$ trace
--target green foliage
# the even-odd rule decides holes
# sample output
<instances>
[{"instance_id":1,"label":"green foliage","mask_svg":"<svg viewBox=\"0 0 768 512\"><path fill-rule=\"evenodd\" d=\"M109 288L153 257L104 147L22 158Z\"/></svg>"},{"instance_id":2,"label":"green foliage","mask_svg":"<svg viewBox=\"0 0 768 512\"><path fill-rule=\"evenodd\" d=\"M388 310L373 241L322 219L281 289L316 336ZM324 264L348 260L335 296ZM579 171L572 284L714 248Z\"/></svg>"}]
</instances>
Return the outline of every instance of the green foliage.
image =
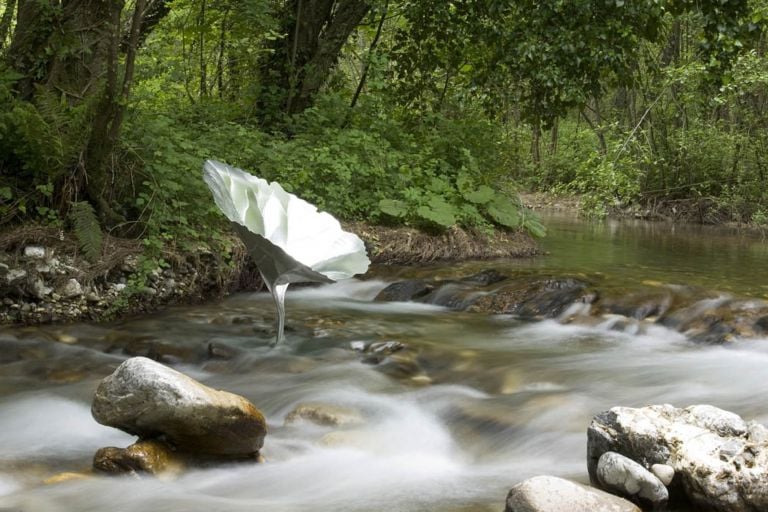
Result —
<instances>
[{"instance_id":1,"label":"green foliage","mask_svg":"<svg viewBox=\"0 0 768 512\"><path fill-rule=\"evenodd\" d=\"M442 197L438 195L430 195L425 204L419 206L416 210L417 215L421 218L438 226L446 228L456 224L456 211L454 206L449 203Z\"/></svg>"},{"instance_id":2,"label":"green foliage","mask_svg":"<svg viewBox=\"0 0 768 512\"><path fill-rule=\"evenodd\" d=\"M87 201L73 202L69 214L80 249L87 259L93 262L97 260L101 254L102 244L102 234L97 217L92 206Z\"/></svg>"},{"instance_id":3,"label":"green foliage","mask_svg":"<svg viewBox=\"0 0 768 512\"><path fill-rule=\"evenodd\" d=\"M506 201L501 198L496 198L489 204L488 213L497 223L510 228L515 228L520 226L520 221L521 219L518 207L509 201Z\"/></svg>"},{"instance_id":4,"label":"green foliage","mask_svg":"<svg viewBox=\"0 0 768 512\"><path fill-rule=\"evenodd\" d=\"M408 206L405 202L400 200L386 199L381 199L379 202L379 207L380 211L386 215L397 218L401 218L405 217L408 213Z\"/></svg>"},{"instance_id":5,"label":"green foliage","mask_svg":"<svg viewBox=\"0 0 768 512\"><path fill-rule=\"evenodd\" d=\"M63 98L42 90L37 94L35 103L17 100L12 93L12 87L21 76L11 71L4 71L0 65L0 188L6 189L8 198L15 197L13 208L22 216L37 215L44 222L56 224L61 221L55 204L57 199L54 187L71 173L72 166L80 159L84 139L87 133L88 105L70 106Z\"/></svg>"},{"instance_id":6,"label":"green foliage","mask_svg":"<svg viewBox=\"0 0 768 512\"><path fill-rule=\"evenodd\" d=\"M165 263L167 250L225 243L221 233L229 231L200 178L201 162L214 157L273 181L341 218L412 225L438 231L455 225L483 229L524 229L540 237L546 230L521 204L515 193L521 185L582 195L586 210L599 215L641 200L704 198L757 222L767 210L768 80L765 42L759 38L768 10L765 1L677 0L534 2L460 0L442 3L407 0L387 4L390 13L376 48L372 48L382 4L375 3L368 24L359 27L342 51L338 66L321 79L324 90L302 114L290 117L269 110L270 98L283 98L301 77L296 69L285 85L273 80L291 34L284 30L292 21L289 4L264 0L228 1L174 0L168 13L142 42L130 97L117 150L108 156L108 197L102 198L124 218L117 232L144 238L143 276ZM116 106L97 103L100 96L43 87L27 99L17 93L22 76L0 67L0 219L34 217L56 225L66 210L87 220L85 196L100 211L99 194L83 193L92 170L82 166L95 114ZM84 50L73 32L51 38L55 45L45 51L81 56ZM51 55L38 55L29 68L43 85ZM52 33L61 11L46 11ZM351 98L359 84L362 93L351 108ZM88 87L103 88L105 83L96 81Z\"/></svg>"}]
</instances>

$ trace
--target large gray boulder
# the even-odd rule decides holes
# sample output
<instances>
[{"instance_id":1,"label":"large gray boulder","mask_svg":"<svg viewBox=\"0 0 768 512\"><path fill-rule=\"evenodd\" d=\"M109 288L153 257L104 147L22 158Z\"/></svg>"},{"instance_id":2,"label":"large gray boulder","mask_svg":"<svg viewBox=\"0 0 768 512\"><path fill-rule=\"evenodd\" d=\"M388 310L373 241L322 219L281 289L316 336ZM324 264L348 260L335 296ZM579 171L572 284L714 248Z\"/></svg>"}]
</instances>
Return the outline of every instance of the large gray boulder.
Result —
<instances>
[{"instance_id":1,"label":"large gray boulder","mask_svg":"<svg viewBox=\"0 0 768 512\"><path fill-rule=\"evenodd\" d=\"M688 501L701 511L748 512L768 509L768 429L756 423L748 423L735 414L707 405L700 405L679 409L667 404L639 408L617 407L595 416L588 430L588 469L593 485L601 485L598 470L599 459L607 452L617 452L650 469L657 464L669 466L674 470L674 478L668 488L671 501Z\"/></svg>"},{"instance_id":2,"label":"large gray boulder","mask_svg":"<svg viewBox=\"0 0 768 512\"><path fill-rule=\"evenodd\" d=\"M621 498L587 486L552 476L537 476L526 480L514 486L507 496L505 512L641 512L637 506Z\"/></svg>"},{"instance_id":3,"label":"large gray boulder","mask_svg":"<svg viewBox=\"0 0 768 512\"><path fill-rule=\"evenodd\" d=\"M214 456L235 457L255 456L261 448L266 434L266 425L264 417L247 399L235 394L210 388L185 375L152 360L142 357L134 357L123 363L99 384L92 405L92 415L99 423L120 429L143 439L160 438L179 450L191 453Z\"/></svg>"}]
</instances>

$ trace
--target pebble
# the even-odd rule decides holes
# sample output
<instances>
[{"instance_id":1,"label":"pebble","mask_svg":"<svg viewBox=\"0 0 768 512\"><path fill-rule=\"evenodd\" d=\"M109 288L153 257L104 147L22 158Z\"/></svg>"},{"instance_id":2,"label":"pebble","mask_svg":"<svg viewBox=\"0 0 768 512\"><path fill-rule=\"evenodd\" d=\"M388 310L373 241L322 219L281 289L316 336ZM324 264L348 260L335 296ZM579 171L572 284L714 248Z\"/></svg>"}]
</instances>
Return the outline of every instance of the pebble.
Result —
<instances>
[{"instance_id":1,"label":"pebble","mask_svg":"<svg viewBox=\"0 0 768 512\"><path fill-rule=\"evenodd\" d=\"M10 284L26 277L28 273L23 269L11 269L6 275L6 281Z\"/></svg>"},{"instance_id":2,"label":"pebble","mask_svg":"<svg viewBox=\"0 0 768 512\"><path fill-rule=\"evenodd\" d=\"M72 278L67 281L63 287L61 292L63 296L68 298L77 297L83 294L82 286L76 279Z\"/></svg>"},{"instance_id":3,"label":"pebble","mask_svg":"<svg viewBox=\"0 0 768 512\"><path fill-rule=\"evenodd\" d=\"M597 467L597 478L601 485L607 490L628 498L637 498L651 504L656 509L664 508L669 498L668 491L660 480L640 464L621 454L609 451L604 453L600 458Z\"/></svg>"},{"instance_id":4,"label":"pebble","mask_svg":"<svg viewBox=\"0 0 768 512\"><path fill-rule=\"evenodd\" d=\"M45 285L44 280L37 278L32 284L32 293L35 298L42 300L48 295L52 293L53 289Z\"/></svg>"},{"instance_id":5,"label":"pebble","mask_svg":"<svg viewBox=\"0 0 768 512\"><path fill-rule=\"evenodd\" d=\"M664 464L653 464L650 469L653 474L666 486L669 486L673 479L675 475L674 468L668 465Z\"/></svg>"},{"instance_id":6,"label":"pebble","mask_svg":"<svg viewBox=\"0 0 768 512\"><path fill-rule=\"evenodd\" d=\"M83 480L93 478L93 476L89 474L85 473L67 472L63 472L52 476L44 480L43 479L43 484L50 485L79 480Z\"/></svg>"},{"instance_id":7,"label":"pebble","mask_svg":"<svg viewBox=\"0 0 768 512\"><path fill-rule=\"evenodd\" d=\"M41 259L45 258L45 254L46 252L44 247L40 246L26 246L23 253L25 257L30 258Z\"/></svg>"},{"instance_id":8,"label":"pebble","mask_svg":"<svg viewBox=\"0 0 768 512\"><path fill-rule=\"evenodd\" d=\"M66 344L73 344L77 343L78 339L74 336L65 333L61 333L56 336L56 339L60 342Z\"/></svg>"}]
</instances>

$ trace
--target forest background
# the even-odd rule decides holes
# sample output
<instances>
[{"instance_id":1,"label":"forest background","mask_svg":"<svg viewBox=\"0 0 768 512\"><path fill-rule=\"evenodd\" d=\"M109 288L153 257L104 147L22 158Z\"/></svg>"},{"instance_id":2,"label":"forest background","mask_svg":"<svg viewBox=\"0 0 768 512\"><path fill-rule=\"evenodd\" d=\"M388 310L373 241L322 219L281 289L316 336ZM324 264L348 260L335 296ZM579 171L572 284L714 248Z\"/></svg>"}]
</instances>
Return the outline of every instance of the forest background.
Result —
<instances>
[{"instance_id":1,"label":"forest background","mask_svg":"<svg viewBox=\"0 0 768 512\"><path fill-rule=\"evenodd\" d=\"M537 190L581 196L583 209L594 216L632 207L649 210L661 203L695 211L702 222L736 221L767 225L768 66L764 28L768 13L767 0L460 0L449 2L405 0L0 0L0 224L3 230L33 222L76 231L85 254L97 252L101 233L142 239L147 254L156 259L168 244L192 247L227 243L227 230L201 178L201 162L210 157L270 179L345 220L415 226L436 232L456 224L478 230L523 229L542 236L545 228L520 204L519 190Z\"/></svg>"}]
</instances>

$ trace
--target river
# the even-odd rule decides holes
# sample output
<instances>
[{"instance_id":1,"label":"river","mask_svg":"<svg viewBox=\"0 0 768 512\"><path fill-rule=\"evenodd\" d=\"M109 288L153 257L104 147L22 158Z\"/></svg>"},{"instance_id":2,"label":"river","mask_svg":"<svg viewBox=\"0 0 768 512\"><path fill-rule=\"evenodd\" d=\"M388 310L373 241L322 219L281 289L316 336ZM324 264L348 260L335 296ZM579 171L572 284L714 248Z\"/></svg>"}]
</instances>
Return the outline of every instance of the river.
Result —
<instances>
[{"instance_id":1,"label":"river","mask_svg":"<svg viewBox=\"0 0 768 512\"><path fill-rule=\"evenodd\" d=\"M593 415L610 407L670 403L679 407L706 402L768 425L768 340L741 341L728 347L695 345L678 333L654 324L641 335L610 328L608 323L590 326L562 325L554 321L522 322L510 317L457 312L422 304L372 302L373 297L391 281L415 275L456 275L490 267L505 271L551 271L598 276L609 286L630 288L641 282L694 285L726 293L764 298L768 296L768 244L759 238L725 230L628 222L585 223L555 216L547 219L551 234L542 244L550 254L529 260L475 263L465 265L375 269L370 279L288 291L286 344L269 350L274 311L269 297L264 293L239 294L209 305L172 308L155 315L108 324L0 329L0 511L305 511L501 511L508 488L526 477L544 473L586 481L586 428ZM98 424L90 417L90 403L97 383L128 356L149 351L164 355L165 361L206 384L245 395L265 413L270 428L264 447L265 464L228 466L192 471L170 479L99 477L55 483L42 483L56 473L88 471L94 451L103 446L128 446L135 438ZM331 404L353 411L360 421L349 426L322 426L307 422L286 423L286 416L301 403ZM410 347L392 359L376 365L352 349L353 345L395 340ZM211 359L205 356L211 343L237 353L236 357Z\"/></svg>"}]
</instances>

